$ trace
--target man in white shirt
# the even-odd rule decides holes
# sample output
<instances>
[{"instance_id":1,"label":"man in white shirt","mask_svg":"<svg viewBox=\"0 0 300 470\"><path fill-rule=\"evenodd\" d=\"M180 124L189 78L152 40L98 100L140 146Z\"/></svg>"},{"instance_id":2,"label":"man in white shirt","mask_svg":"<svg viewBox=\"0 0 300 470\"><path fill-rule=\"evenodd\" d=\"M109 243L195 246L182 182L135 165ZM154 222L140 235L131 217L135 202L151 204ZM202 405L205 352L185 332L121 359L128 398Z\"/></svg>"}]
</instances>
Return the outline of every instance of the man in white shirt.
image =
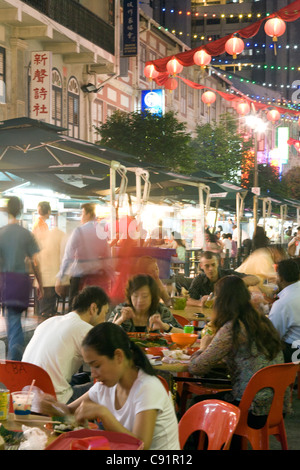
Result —
<instances>
[{"instance_id":1,"label":"man in white shirt","mask_svg":"<svg viewBox=\"0 0 300 470\"><path fill-rule=\"evenodd\" d=\"M50 318L38 325L31 340L27 346L23 355L22 361L34 364L46 370L50 376L54 386L58 401L65 403L72 401L83 394L94 384L90 382L80 385L71 386L72 376L77 373L83 363L81 351L81 345L84 338L93 326L105 321L108 310L109 303L109 299L103 289L95 286L89 286L82 290L74 300L74 311L62 316L58 315Z\"/></svg>"},{"instance_id":2,"label":"man in white shirt","mask_svg":"<svg viewBox=\"0 0 300 470\"><path fill-rule=\"evenodd\" d=\"M300 292L299 269L298 265L293 259L288 259L279 262L277 270L278 278L277 282L280 289L278 296L280 298L274 302L270 311L269 318L278 332L285 346L284 350L285 362L292 362L292 356L296 349L300 347Z\"/></svg>"},{"instance_id":3,"label":"man in white shirt","mask_svg":"<svg viewBox=\"0 0 300 470\"><path fill-rule=\"evenodd\" d=\"M70 275L69 310L71 312L73 299L81 289L87 285L96 285L102 287L107 293L110 289L110 280L113 273L110 249L104 232L101 228L96 219L95 207L94 204L86 203L82 205L81 226L76 228L71 235L67 243L55 287L57 294L61 296L65 293L63 283L63 279L67 273Z\"/></svg>"}]
</instances>

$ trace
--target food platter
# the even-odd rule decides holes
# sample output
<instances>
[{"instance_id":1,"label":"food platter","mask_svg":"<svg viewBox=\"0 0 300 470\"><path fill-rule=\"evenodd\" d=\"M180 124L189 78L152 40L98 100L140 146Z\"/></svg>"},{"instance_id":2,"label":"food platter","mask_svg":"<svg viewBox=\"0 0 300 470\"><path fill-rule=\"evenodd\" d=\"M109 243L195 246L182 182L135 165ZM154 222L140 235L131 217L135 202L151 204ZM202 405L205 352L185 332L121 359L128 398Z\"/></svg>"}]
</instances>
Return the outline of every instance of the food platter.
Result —
<instances>
[{"instance_id":1,"label":"food platter","mask_svg":"<svg viewBox=\"0 0 300 470\"><path fill-rule=\"evenodd\" d=\"M153 347L161 346L162 347L170 347L170 344L168 340L164 335L157 333L148 333L132 332L128 332L127 334L130 340L144 349L146 348Z\"/></svg>"}]
</instances>

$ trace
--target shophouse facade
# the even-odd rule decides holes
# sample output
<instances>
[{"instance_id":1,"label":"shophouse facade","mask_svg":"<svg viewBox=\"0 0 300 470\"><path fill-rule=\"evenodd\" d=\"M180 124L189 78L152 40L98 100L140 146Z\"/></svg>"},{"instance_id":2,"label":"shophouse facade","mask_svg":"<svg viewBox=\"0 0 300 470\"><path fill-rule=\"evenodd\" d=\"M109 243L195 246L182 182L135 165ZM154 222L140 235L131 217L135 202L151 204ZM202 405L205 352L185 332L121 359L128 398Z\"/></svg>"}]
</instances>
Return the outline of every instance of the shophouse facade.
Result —
<instances>
[{"instance_id":1,"label":"shophouse facade","mask_svg":"<svg viewBox=\"0 0 300 470\"><path fill-rule=\"evenodd\" d=\"M160 25L140 9L139 14L139 43L138 56L126 58L122 57L121 45L122 27L122 11L119 0L88 1L62 0L25 0L0 0L0 119L4 120L19 117L26 116L47 121L67 129L69 135L94 143L100 137L94 130L116 110L130 112L139 110L141 103L141 90L157 86L146 79L144 75L145 61L174 54L190 49L187 45ZM174 92L165 91L165 110L175 110L178 119L185 122L189 131L193 132L197 124L202 124L209 119L216 119L227 110L227 103L218 99L211 109L210 114L201 100L201 92L191 88L178 79L178 87ZM38 106L32 106L35 96L32 85L37 73L34 67L35 57L33 53L38 53L40 58L47 52L51 61L49 93L50 101L48 114L44 115L38 112ZM197 67L192 67L183 74L192 81L204 83L210 87L225 91L229 84L220 76L202 71ZM83 87L90 83L99 91L90 93ZM46 108L40 105L39 110Z\"/></svg>"}]
</instances>

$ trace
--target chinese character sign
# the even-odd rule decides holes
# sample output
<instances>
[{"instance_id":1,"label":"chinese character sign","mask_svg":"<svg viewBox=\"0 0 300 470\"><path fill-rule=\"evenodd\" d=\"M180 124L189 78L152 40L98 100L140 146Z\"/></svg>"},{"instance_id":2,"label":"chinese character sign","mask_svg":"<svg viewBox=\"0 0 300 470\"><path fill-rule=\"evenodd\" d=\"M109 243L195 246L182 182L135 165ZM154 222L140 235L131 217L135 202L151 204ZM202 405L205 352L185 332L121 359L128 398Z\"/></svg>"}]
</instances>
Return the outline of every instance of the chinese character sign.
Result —
<instances>
[{"instance_id":1,"label":"chinese character sign","mask_svg":"<svg viewBox=\"0 0 300 470\"><path fill-rule=\"evenodd\" d=\"M30 117L34 119L50 122L51 118L51 101L52 79L51 80L52 72L52 52L39 51L41 52L31 52L31 88L30 111Z\"/></svg>"},{"instance_id":2,"label":"chinese character sign","mask_svg":"<svg viewBox=\"0 0 300 470\"><path fill-rule=\"evenodd\" d=\"M124 0L123 7L123 56L129 57L138 55L138 22L139 18L138 13L138 0Z\"/></svg>"}]
</instances>

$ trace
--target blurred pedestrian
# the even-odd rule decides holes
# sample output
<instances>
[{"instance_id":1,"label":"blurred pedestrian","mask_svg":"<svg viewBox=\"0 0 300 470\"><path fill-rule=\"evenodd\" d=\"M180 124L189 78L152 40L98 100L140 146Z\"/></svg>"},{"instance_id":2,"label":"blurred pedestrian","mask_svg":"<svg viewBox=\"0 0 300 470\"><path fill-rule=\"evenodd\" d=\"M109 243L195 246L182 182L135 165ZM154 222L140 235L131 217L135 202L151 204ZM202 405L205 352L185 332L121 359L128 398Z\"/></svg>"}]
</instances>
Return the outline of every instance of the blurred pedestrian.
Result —
<instances>
[{"instance_id":1,"label":"blurred pedestrian","mask_svg":"<svg viewBox=\"0 0 300 470\"><path fill-rule=\"evenodd\" d=\"M48 220L51 214L51 208L50 203L46 201L43 201L38 203L38 209L39 217L36 221L33 227L33 233L38 243L40 250L38 257L44 290L44 294L42 298L37 300L37 310L38 314L44 317L48 317L57 314L57 303L58 297L55 291L56 276L59 270L66 242L66 234L56 227L50 230L46 221ZM36 280L34 284L36 288Z\"/></svg>"},{"instance_id":2,"label":"blurred pedestrian","mask_svg":"<svg viewBox=\"0 0 300 470\"><path fill-rule=\"evenodd\" d=\"M69 304L69 311L72 311L72 303L74 296L78 294L82 288L88 285L95 285L101 287L107 292L109 292L111 279L113 274L111 260L110 248L107 241L106 235L97 222L94 204L86 203L81 206L81 226L76 228L72 233L67 242L61 266L58 274L55 288L58 295L65 295L65 290L63 280L68 273L70 277Z\"/></svg>"},{"instance_id":3,"label":"blurred pedestrian","mask_svg":"<svg viewBox=\"0 0 300 470\"><path fill-rule=\"evenodd\" d=\"M42 201L38 203L38 208L37 208L39 216L36 220L33 226L32 233L33 231L34 235L41 236L43 233L48 232L49 228L47 222L46 222L49 218L51 214L51 207L49 202L47 201Z\"/></svg>"},{"instance_id":4,"label":"blurred pedestrian","mask_svg":"<svg viewBox=\"0 0 300 470\"><path fill-rule=\"evenodd\" d=\"M13 196L8 200L7 207L7 211L9 219L8 224L0 229L0 247L1 269L1 302L5 312L8 342L8 349L7 358L11 360L21 360L24 346L24 335L22 327L21 316L22 312L28 308L30 295L32 290L32 286L29 272L32 270L36 277L38 285L38 298L43 297L43 289L37 256L39 249L37 242L31 232L20 225L18 219L21 215L22 209L22 201L17 197Z\"/></svg>"},{"instance_id":5,"label":"blurred pedestrian","mask_svg":"<svg viewBox=\"0 0 300 470\"><path fill-rule=\"evenodd\" d=\"M252 239L252 251L256 250L256 249L268 247L270 245L270 241L266 234L266 233L263 227L259 226L257 226L254 232Z\"/></svg>"}]
</instances>

